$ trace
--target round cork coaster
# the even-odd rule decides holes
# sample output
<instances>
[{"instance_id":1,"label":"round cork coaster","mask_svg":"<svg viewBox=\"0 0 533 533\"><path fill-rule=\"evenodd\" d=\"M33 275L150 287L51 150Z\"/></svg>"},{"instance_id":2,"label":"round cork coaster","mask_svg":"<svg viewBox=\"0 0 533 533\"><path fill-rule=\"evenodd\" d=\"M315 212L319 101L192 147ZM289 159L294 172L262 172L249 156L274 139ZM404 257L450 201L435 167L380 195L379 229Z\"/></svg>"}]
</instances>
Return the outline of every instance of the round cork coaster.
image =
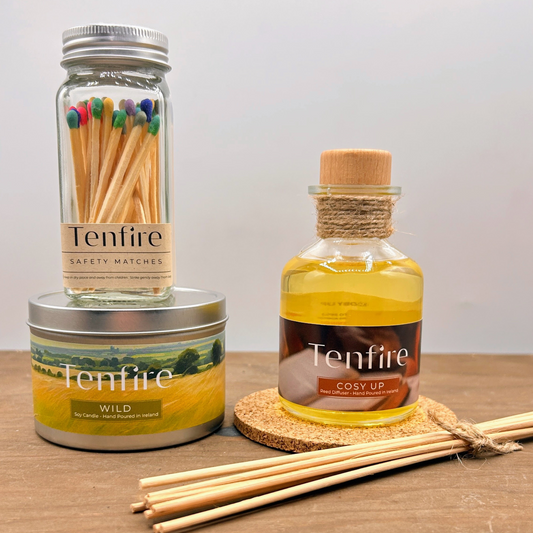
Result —
<instances>
[{"instance_id":1,"label":"round cork coaster","mask_svg":"<svg viewBox=\"0 0 533 533\"><path fill-rule=\"evenodd\" d=\"M271 388L254 393L240 400L235 407L234 425L243 435L254 441L270 447L293 452L303 452L346 445L372 442L439 431L442 429L428 418L426 411L431 410L444 422L452 424L458 422L453 412L445 406L428 398L420 396L418 407L408 419L389 426L361 427L351 427L335 425L324 425L297 418L286 411L279 402L277 388Z\"/></svg>"}]
</instances>

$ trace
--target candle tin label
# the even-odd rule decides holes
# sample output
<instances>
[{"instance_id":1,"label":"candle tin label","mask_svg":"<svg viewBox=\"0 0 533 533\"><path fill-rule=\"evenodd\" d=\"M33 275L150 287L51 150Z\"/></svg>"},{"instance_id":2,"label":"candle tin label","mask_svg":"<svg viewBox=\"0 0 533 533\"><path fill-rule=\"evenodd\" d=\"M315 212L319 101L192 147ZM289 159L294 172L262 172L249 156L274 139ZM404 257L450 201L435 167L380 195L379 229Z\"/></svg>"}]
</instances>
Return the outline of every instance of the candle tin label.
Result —
<instances>
[{"instance_id":1,"label":"candle tin label","mask_svg":"<svg viewBox=\"0 0 533 533\"><path fill-rule=\"evenodd\" d=\"M159 434L198 427L224 416L225 363L224 332L206 338L170 343L146 344L80 344L52 341L31 335L32 376L35 418L43 426L64 432L103 436L129 436Z\"/></svg>"},{"instance_id":2,"label":"candle tin label","mask_svg":"<svg viewBox=\"0 0 533 533\"><path fill-rule=\"evenodd\" d=\"M123 288L163 288L173 284L172 224L90 224L62 223L61 230L63 277L65 287L73 289L102 288L116 289Z\"/></svg>"},{"instance_id":3,"label":"candle tin label","mask_svg":"<svg viewBox=\"0 0 533 533\"><path fill-rule=\"evenodd\" d=\"M416 402L418 398L421 325L421 321L400 325L363 327L318 325L292 321L280 317L280 346L279 391L281 397L293 403L318 409L345 411L373 411L398 408Z\"/></svg>"}]
</instances>

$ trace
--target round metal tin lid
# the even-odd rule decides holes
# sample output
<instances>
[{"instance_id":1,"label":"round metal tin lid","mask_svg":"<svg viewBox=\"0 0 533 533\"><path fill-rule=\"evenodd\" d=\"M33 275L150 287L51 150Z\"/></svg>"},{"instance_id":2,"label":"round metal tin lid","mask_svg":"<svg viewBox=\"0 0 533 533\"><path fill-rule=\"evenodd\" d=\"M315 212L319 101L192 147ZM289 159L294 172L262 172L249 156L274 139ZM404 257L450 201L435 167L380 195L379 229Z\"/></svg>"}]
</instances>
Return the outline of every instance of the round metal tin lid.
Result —
<instances>
[{"instance_id":1,"label":"round metal tin lid","mask_svg":"<svg viewBox=\"0 0 533 533\"><path fill-rule=\"evenodd\" d=\"M148 306L136 305L129 302L122 305L103 303L99 305L95 303L80 304L71 300L62 292L45 293L29 298L29 315L28 326L35 328L54 332L93 335L117 335L175 333L199 330L218 325L224 324L227 320L224 295L211 291L187 288L174 288L169 298L162 302L153 303Z\"/></svg>"},{"instance_id":2,"label":"round metal tin lid","mask_svg":"<svg viewBox=\"0 0 533 533\"><path fill-rule=\"evenodd\" d=\"M168 40L166 36L158 31L143 27L126 25L98 23L84 26L79 26L68 29L63 34L63 58L61 65L65 67L80 60L107 59L123 59L132 61L139 60L157 64L167 70L171 70L168 61Z\"/></svg>"}]
</instances>

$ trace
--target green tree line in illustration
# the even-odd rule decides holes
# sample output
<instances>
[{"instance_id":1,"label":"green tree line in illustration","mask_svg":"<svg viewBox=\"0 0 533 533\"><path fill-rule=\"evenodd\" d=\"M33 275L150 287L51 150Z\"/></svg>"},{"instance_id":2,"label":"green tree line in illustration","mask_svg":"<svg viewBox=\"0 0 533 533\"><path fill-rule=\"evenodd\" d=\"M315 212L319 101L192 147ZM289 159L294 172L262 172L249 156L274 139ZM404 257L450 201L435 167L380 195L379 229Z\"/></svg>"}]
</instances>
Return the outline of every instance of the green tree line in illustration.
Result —
<instances>
[{"instance_id":1,"label":"green tree line in illustration","mask_svg":"<svg viewBox=\"0 0 533 533\"><path fill-rule=\"evenodd\" d=\"M77 356L70 357L63 354L53 354L46 350L42 351L38 349L32 350L32 357L36 363L32 367L40 373L61 378L65 375L64 369L53 372L50 368L46 369L41 364L61 368L61 363L75 365L78 370L105 372L101 379L108 380L112 379L109 374L118 372L125 366L126 379L132 379L139 374L146 373L148 379L154 379L162 369L170 369L174 375L190 375L200 373L220 364L224 357L222 342L216 339L207 355L203 356L194 348L188 348L176 357L169 358L163 361L148 357L148 361L144 360L137 360L129 356L124 356L120 360L115 356L98 359L89 357ZM77 379L77 375L73 374L70 379Z\"/></svg>"}]
</instances>

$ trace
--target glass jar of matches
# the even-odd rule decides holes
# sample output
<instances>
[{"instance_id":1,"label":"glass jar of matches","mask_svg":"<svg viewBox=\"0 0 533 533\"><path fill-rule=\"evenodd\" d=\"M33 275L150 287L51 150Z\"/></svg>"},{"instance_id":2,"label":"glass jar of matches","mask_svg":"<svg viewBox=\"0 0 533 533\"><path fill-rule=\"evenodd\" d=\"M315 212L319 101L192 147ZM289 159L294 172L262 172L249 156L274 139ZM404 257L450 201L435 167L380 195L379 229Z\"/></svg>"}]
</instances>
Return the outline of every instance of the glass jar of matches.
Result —
<instances>
[{"instance_id":1,"label":"glass jar of matches","mask_svg":"<svg viewBox=\"0 0 533 533\"><path fill-rule=\"evenodd\" d=\"M96 24L68 29L63 35L63 59L61 64L67 71L67 78L57 93L57 107L61 205L61 228L63 277L66 294L74 300L148 302L167 298L173 285L172 212L172 112L165 75L170 69L168 62L168 39L160 32L135 26Z\"/></svg>"}]
</instances>

